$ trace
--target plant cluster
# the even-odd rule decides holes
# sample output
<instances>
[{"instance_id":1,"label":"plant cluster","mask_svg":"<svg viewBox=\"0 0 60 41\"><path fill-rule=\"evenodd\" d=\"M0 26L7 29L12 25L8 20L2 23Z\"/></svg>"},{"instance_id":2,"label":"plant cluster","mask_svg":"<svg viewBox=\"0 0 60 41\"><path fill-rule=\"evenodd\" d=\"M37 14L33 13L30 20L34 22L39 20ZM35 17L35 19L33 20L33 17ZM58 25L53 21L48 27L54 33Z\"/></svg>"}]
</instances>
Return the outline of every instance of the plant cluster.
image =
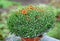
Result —
<instances>
[{"instance_id":1,"label":"plant cluster","mask_svg":"<svg viewBox=\"0 0 60 41\"><path fill-rule=\"evenodd\" d=\"M30 6L26 7L21 10L16 11L14 12L10 12L12 13L11 17L10 15L7 21L8 28L10 29L11 33L13 33L17 35L18 36L20 36L26 38L31 38L36 37L40 35L41 35L49 30L49 29L54 27L55 20L55 16L54 13L53 8L48 7L47 9L42 8L34 6Z\"/></svg>"}]
</instances>

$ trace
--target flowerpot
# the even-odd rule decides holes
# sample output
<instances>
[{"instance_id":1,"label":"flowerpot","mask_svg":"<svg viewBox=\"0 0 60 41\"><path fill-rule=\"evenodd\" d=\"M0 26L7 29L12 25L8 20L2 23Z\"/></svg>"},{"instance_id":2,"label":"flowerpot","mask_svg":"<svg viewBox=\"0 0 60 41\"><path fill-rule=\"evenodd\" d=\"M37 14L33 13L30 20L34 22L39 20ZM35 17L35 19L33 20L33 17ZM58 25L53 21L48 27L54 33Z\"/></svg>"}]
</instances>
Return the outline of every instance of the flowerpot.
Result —
<instances>
[{"instance_id":1,"label":"flowerpot","mask_svg":"<svg viewBox=\"0 0 60 41\"><path fill-rule=\"evenodd\" d=\"M39 37L35 37L37 38L22 38L22 41L41 41L41 38Z\"/></svg>"}]
</instances>

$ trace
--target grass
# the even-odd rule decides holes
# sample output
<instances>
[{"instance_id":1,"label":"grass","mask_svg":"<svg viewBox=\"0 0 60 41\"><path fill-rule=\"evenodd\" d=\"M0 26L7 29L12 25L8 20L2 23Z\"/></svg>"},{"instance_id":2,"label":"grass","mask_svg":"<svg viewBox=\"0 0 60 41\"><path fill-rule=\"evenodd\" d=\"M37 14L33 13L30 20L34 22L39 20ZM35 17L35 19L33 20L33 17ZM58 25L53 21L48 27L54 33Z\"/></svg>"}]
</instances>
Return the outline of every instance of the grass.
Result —
<instances>
[{"instance_id":1,"label":"grass","mask_svg":"<svg viewBox=\"0 0 60 41\"><path fill-rule=\"evenodd\" d=\"M48 31L48 35L54 38L59 39L60 39L60 22L57 22L56 25L56 27L52 30L49 32Z\"/></svg>"}]
</instances>

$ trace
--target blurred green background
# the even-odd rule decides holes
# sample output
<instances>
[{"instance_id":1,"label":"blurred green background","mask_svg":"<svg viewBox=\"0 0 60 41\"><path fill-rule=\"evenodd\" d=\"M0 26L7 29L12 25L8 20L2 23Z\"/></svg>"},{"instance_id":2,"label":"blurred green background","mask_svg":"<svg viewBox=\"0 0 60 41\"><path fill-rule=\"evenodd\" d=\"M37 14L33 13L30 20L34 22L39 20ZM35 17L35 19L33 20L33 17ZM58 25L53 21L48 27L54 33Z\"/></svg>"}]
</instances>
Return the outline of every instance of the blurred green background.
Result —
<instances>
[{"instance_id":1,"label":"blurred green background","mask_svg":"<svg viewBox=\"0 0 60 41\"><path fill-rule=\"evenodd\" d=\"M10 33L7 27L6 22L7 19L10 14L7 12L13 11L11 10L16 10L16 7L18 9L22 9L24 7L21 3L21 2L12 1L4 0L0 0L0 40L2 40L8 36L10 35ZM47 33L48 35L57 39L60 39L60 4L59 6L60 2L60 1L52 0L54 1L51 0L48 4L48 5L56 7L55 13L57 11L56 17L56 21L55 25L56 25L53 30L52 30ZM30 1L31 0L29 0L29 1ZM27 2L27 4L28 4L28 3Z\"/></svg>"}]
</instances>

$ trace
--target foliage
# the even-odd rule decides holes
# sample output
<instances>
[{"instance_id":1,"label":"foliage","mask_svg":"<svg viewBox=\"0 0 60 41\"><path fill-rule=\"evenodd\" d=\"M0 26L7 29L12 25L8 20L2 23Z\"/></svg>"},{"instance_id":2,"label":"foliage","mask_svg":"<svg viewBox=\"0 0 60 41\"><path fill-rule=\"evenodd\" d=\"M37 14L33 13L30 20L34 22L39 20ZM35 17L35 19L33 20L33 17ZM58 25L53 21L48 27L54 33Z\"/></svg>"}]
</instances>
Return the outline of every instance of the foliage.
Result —
<instances>
[{"instance_id":1,"label":"foliage","mask_svg":"<svg viewBox=\"0 0 60 41\"><path fill-rule=\"evenodd\" d=\"M48 31L48 35L54 38L59 39L60 39L60 22L56 22L56 25L54 29L49 32Z\"/></svg>"},{"instance_id":2,"label":"foliage","mask_svg":"<svg viewBox=\"0 0 60 41\"><path fill-rule=\"evenodd\" d=\"M36 37L43 34L45 32L49 30L49 29L54 27L55 19L55 14L54 13L56 12L53 11L54 9L50 7L43 8L45 7L42 8L34 6L28 6L30 7L25 7L21 10L16 11L14 12L10 12L13 14L8 18L7 23L7 25L11 32L12 33L17 34L15 35L20 36L26 38L31 38Z\"/></svg>"},{"instance_id":3,"label":"foliage","mask_svg":"<svg viewBox=\"0 0 60 41\"><path fill-rule=\"evenodd\" d=\"M60 16L60 8L58 8L57 11L57 16Z\"/></svg>"},{"instance_id":4,"label":"foliage","mask_svg":"<svg viewBox=\"0 0 60 41\"><path fill-rule=\"evenodd\" d=\"M47 8L51 10L53 7L53 11L55 15L56 16L57 16L57 12L60 11L58 9L50 5L40 4L41 5L36 5L40 8L47 9Z\"/></svg>"},{"instance_id":5,"label":"foliage","mask_svg":"<svg viewBox=\"0 0 60 41\"><path fill-rule=\"evenodd\" d=\"M21 4L16 2L9 1L5 0L0 0L0 8L1 8L5 9L15 5L17 6L21 6Z\"/></svg>"},{"instance_id":6,"label":"foliage","mask_svg":"<svg viewBox=\"0 0 60 41\"><path fill-rule=\"evenodd\" d=\"M2 20L6 18L2 17L2 14L0 14L0 41L4 40L9 34L9 31L7 27L5 21L7 20Z\"/></svg>"},{"instance_id":7,"label":"foliage","mask_svg":"<svg viewBox=\"0 0 60 41\"><path fill-rule=\"evenodd\" d=\"M4 38L8 36L9 32L9 31L4 24L1 23L0 26L0 35Z\"/></svg>"}]
</instances>

